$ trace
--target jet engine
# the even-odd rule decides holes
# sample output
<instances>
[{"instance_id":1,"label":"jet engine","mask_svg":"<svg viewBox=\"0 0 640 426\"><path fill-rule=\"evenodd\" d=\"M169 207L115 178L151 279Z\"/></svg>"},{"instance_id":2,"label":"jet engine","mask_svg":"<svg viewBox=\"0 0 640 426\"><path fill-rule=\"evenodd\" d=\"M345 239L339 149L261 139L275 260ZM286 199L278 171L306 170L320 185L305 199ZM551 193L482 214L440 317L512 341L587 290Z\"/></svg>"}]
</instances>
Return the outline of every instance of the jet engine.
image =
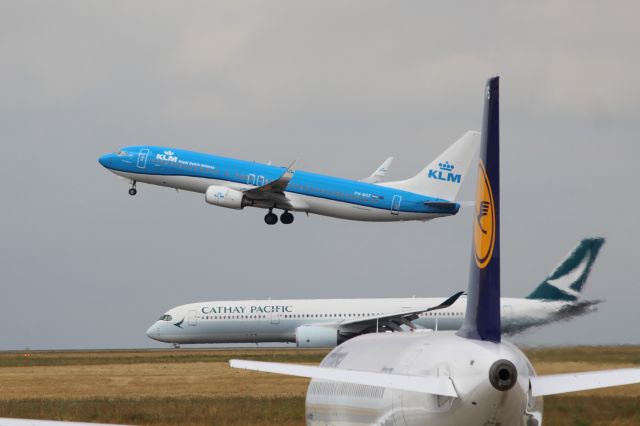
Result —
<instances>
[{"instance_id":1,"label":"jet engine","mask_svg":"<svg viewBox=\"0 0 640 426\"><path fill-rule=\"evenodd\" d=\"M338 330L332 327L318 326L303 326L298 327L295 331L296 341L297 346L303 348L332 348L338 345Z\"/></svg>"},{"instance_id":2,"label":"jet engine","mask_svg":"<svg viewBox=\"0 0 640 426\"><path fill-rule=\"evenodd\" d=\"M242 209L248 204L245 200L245 195L241 192L227 187L211 185L207 189L205 195L205 199L208 204L235 209Z\"/></svg>"}]
</instances>

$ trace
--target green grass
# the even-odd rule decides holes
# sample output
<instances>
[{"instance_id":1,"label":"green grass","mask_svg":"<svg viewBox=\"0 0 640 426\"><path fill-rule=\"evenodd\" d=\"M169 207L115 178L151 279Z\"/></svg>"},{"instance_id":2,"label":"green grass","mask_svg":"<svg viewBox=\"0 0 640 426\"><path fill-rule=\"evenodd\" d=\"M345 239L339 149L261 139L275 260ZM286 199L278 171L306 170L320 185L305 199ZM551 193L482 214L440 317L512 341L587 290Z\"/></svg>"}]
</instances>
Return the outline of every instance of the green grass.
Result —
<instances>
[{"instance_id":1,"label":"green grass","mask_svg":"<svg viewBox=\"0 0 640 426\"><path fill-rule=\"evenodd\" d=\"M81 400L25 400L14 402L0 402L0 417L9 417L96 422L143 425L256 425L260 426L273 425L304 425L304 397L260 398L241 397L235 398L203 398L196 398L93 399Z\"/></svg>"},{"instance_id":2,"label":"green grass","mask_svg":"<svg viewBox=\"0 0 640 426\"><path fill-rule=\"evenodd\" d=\"M104 422L141 425L244 425L304 425L304 396L294 397L254 398L248 397L226 398L154 398L132 399L30 400L8 402L0 402L0 417L37 418L44 419ZM598 426L611 425L624 426L640 424L640 401L632 397L598 397L561 396L545 398L545 424L555 426Z\"/></svg>"},{"instance_id":3,"label":"green grass","mask_svg":"<svg viewBox=\"0 0 640 426\"><path fill-rule=\"evenodd\" d=\"M225 350L191 350L187 349L160 351L109 351L105 352L89 351L84 352L48 351L42 351L28 352L29 356L22 352L0 353L0 367L39 366L58 366L113 365L117 364L124 365L147 363L183 363L206 362L227 362L231 359L240 357L243 359L263 361L300 363L319 363L328 351L322 350L280 349L273 350L261 349Z\"/></svg>"},{"instance_id":4,"label":"green grass","mask_svg":"<svg viewBox=\"0 0 640 426\"><path fill-rule=\"evenodd\" d=\"M538 362L586 362L594 364L635 364L640 365L640 347L636 346L615 346L599 347L563 347L553 348L525 349L524 351L534 365Z\"/></svg>"},{"instance_id":5,"label":"green grass","mask_svg":"<svg viewBox=\"0 0 640 426\"><path fill-rule=\"evenodd\" d=\"M640 401L635 397L614 396L610 397L590 396L580 396L564 395L562 396L548 397L544 398L544 424L556 426L614 426L640 425Z\"/></svg>"},{"instance_id":6,"label":"green grass","mask_svg":"<svg viewBox=\"0 0 640 426\"><path fill-rule=\"evenodd\" d=\"M282 376L274 375L261 379L260 388L254 381L254 375L228 369L226 362L232 358L316 364L327 354L326 350L273 349L255 349L132 351L31 352L30 358L19 352L0 353L0 368L5 381L12 380L15 385L13 394L0 382L0 417L55 419L140 425L258 425L304 425L304 383L289 383L285 394ZM640 401L637 388L627 387L599 393L561 395L545 398L545 426L619 426L640 425ZM573 371L575 362L593 364L593 369L640 364L640 347L576 347L529 349L524 350L532 361L560 371ZM59 368L21 368L22 366L69 367L65 373L65 388L56 380ZM84 386L97 391L93 396L76 391ZM176 387L188 379L190 383L177 392ZM203 371L217 371L201 377ZM168 368L166 364L181 364ZM185 392L196 396L187 398ZM96 369L101 375L94 377ZM233 390L237 396L230 396Z\"/></svg>"}]
</instances>

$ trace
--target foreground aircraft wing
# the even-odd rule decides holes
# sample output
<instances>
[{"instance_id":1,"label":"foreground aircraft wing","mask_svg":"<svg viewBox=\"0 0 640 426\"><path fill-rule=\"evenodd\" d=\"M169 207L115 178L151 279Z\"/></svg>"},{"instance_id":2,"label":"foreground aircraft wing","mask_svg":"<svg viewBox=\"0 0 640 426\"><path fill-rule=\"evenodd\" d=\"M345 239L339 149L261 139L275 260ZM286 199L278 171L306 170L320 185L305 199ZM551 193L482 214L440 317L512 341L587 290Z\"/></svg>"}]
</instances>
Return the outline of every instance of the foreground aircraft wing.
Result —
<instances>
[{"instance_id":1,"label":"foreground aircraft wing","mask_svg":"<svg viewBox=\"0 0 640 426\"><path fill-rule=\"evenodd\" d=\"M368 177L360 180L361 182L370 183L376 183L382 180L386 175L393 160L393 157L388 157L376 170L375 172Z\"/></svg>"},{"instance_id":2,"label":"foreground aircraft wing","mask_svg":"<svg viewBox=\"0 0 640 426\"><path fill-rule=\"evenodd\" d=\"M372 328L375 330L378 328L389 329L395 331L400 331L403 324L412 329L418 328L412 322L421 314L432 311L446 308L454 304L465 292L458 292L437 306L424 309L409 311L398 312L349 320L334 323L340 328L348 328L352 332L357 332L357 329L366 330Z\"/></svg>"},{"instance_id":3,"label":"foreground aircraft wing","mask_svg":"<svg viewBox=\"0 0 640 426\"><path fill-rule=\"evenodd\" d=\"M357 384L390 388L401 390L453 397L458 396L452 381L448 376L418 376L362 371L349 370L315 366L254 361L236 360L230 360L230 366L234 368L295 376Z\"/></svg>"},{"instance_id":4,"label":"foreground aircraft wing","mask_svg":"<svg viewBox=\"0 0 640 426\"><path fill-rule=\"evenodd\" d=\"M560 374L530 377L531 396L542 396L573 392L640 383L640 368L630 368L628 369L623 369L599 371L568 374Z\"/></svg>"}]
</instances>

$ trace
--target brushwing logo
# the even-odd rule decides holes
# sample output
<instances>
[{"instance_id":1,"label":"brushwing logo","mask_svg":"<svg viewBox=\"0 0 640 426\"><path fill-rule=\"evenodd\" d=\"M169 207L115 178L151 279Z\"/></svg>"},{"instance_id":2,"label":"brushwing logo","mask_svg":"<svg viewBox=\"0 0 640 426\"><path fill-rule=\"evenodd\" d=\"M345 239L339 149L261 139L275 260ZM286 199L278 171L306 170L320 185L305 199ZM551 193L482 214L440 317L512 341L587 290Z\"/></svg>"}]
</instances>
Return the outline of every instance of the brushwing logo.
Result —
<instances>
[{"instance_id":1,"label":"brushwing logo","mask_svg":"<svg viewBox=\"0 0 640 426\"><path fill-rule=\"evenodd\" d=\"M461 184L461 174L453 173L455 166L447 161L438 163L438 170L429 169L428 174L428 178L447 182L451 182Z\"/></svg>"},{"instance_id":2,"label":"brushwing logo","mask_svg":"<svg viewBox=\"0 0 640 426\"><path fill-rule=\"evenodd\" d=\"M182 328L182 325L184 321L184 318L179 321L180 322L174 323L174 326L179 327L177 328Z\"/></svg>"},{"instance_id":3,"label":"brushwing logo","mask_svg":"<svg viewBox=\"0 0 640 426\"><path fill-rule=\"evenodd\" d=\"M490 182L485 169L484 164L481 159L479 163L476 193L477 210L475 215L474 228L474 251L476 264L480 269L484 269L490 262L492 257L495 243L495 212L494 201Z\"/></svg>"},{"instance_id":4,"label":"brushwing logo","mask_svg":"<svg viewBox=\"0 0 640 426\"><path fill-rule=\"evenodd\" d=\"M170 150L166 150L161 155L160 153L156 154L156 159L164 161L173 162L177 162L178 159L174 152Z\"/></svg>"}]
</instances>

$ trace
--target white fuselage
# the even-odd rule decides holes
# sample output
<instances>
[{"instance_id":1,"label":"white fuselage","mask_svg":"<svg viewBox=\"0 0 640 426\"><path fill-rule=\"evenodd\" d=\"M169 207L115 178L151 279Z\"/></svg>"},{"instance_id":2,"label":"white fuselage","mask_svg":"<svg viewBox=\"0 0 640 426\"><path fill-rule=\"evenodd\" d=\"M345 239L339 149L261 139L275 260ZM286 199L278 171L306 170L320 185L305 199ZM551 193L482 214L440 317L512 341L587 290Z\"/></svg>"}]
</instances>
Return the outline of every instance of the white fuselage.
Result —
<instances>
[{"instance_id":1,"label":"white fuselage","mask_svg":"<svg viewBox=\"0 0 640 426\"><path fill-rule=\"evenodd\" d=\"M308 426L380 425L385 426L414 426L423 425L438 426L509 425L536 426L542 423L542 399L528 397L529 377L535 376L535 371L524 354L514 346L506 342L498 343L466 339L457 336L452 332L437 333L396 333L381 335L370 334L357 337L342 344L327 355L320 366L340 369L423 376L447 376L454 382L458 398L391 389L380 386L360 385L313 379L308 388L306 399L306 420ZM491 367L497 360L508 360L517 368L518 376L514 387L507 391L499 391L493 388L487 377Z\"/></svg>"},{"instance_id":2,"label":"white fuselage","mask_svg":"<svg viewBox=\"0 0 640 426\"><path fill-rule=\"evenodd\" d=\"M219 301L187 304L171 309L148 329L147 336L159 341L178 344L201 343L248 343L271 342L296 342L296 328L310 324L336 323L385 314L426 309L443 303L444 298L395 298L391 299L339 299ZM504 333L510 333L541 325L559 319L558 315L573 306L573 302L556 302L515 298L501 298ZM466 297L462 296L452 307L423 314L412 322L419 327L438 331L459 329L466 307Z\"/></svg>"}]
</instances>

